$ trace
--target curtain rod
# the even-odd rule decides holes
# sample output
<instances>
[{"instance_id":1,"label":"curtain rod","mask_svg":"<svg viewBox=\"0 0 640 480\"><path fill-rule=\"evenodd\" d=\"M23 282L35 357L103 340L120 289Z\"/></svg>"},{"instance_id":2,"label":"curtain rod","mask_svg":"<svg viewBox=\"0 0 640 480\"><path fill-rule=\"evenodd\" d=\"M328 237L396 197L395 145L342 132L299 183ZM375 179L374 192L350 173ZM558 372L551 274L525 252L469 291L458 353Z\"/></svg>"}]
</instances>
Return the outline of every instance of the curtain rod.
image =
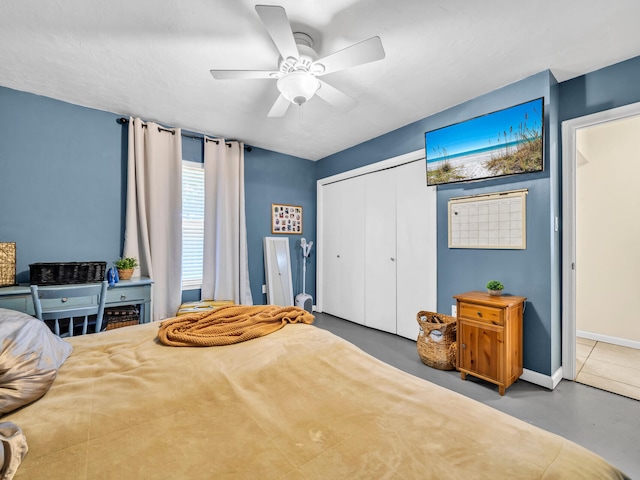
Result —
<instances>
[{"instance_id":1,"label":"curtain rod","mask_svg":"<svg viewBox=\"0 0 640 480\"><path fill-rule=\"evenodd\" d=\"M203 136L198 136L181 133L181 136L188 138L212 142L219 144L219 140L215 139L210 139ZM129 123L129 119L124 117L117 118L117 123L125 125ZM171 129L165 128L158 126L158 131L165 131L175 135L175 131ZM245 151L251 152L253 147L246 145L244 147ZM143 122L143 128L146 128L148 126ZM229 143L225 142L229 148L231 146Z\"/></svg>"}]
</instances>

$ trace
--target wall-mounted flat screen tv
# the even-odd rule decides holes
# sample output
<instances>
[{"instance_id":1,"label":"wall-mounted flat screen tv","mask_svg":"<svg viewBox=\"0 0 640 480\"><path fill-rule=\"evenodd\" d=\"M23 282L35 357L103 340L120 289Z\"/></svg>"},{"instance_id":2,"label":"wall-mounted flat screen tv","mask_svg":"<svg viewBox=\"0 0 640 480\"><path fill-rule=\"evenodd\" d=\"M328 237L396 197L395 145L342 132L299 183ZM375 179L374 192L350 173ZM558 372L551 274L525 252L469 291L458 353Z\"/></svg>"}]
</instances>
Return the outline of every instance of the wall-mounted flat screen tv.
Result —
<instances>
[{"instance_id":1,"label":"wall-mounted flat screen tv","mask_svg":"<svg viewBox=\"0 0 640 480\"><path fill-rule=\"evenodd\" d=\"M427 172L427 186L485 179L509 175L543 171L543 135L544 125L543 98L534 100L425 133Z\"/></svg>"}]
</instances>

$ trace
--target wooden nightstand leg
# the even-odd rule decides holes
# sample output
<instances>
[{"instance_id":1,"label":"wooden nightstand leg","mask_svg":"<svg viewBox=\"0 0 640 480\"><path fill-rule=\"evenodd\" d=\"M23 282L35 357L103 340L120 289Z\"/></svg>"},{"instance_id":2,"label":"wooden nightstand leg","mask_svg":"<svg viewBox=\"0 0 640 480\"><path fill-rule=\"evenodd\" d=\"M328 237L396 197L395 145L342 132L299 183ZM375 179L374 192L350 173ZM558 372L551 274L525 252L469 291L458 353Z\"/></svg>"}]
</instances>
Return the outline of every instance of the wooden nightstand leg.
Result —
<instances>
[{"instance_id":1,"label":"wooden nightstand leg","mask_svg":"<svg viewBox=\"0 0 640 480\"><path fill-rule=\"evenodd\" d=\"M464 372L460 372L460 375L462 380L466 380L466 373Z\"/></svg>"},{"instance_id":2,"label":"wooden nightstand leg","mask_svg":"<svg viewBox=\"0 0 640 480\"><path fill-rule=\"evenodd\" d=\"M499 394L502 396L504 396L505 392L505 387L503 386L499 386Z\"/></svg>"}]
</instances>

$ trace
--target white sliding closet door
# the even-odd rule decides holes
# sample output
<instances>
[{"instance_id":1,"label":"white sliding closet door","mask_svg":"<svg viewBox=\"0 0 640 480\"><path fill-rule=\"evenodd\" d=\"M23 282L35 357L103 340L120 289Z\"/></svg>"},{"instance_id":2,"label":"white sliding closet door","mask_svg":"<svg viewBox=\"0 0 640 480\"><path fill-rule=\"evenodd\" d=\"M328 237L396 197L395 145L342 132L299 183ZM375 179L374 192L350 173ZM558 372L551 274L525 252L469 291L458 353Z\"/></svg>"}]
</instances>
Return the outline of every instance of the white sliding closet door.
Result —
<instances>
[{"instance_id":1,"label":"white sliding closet door","mask_svg":"<svg viewBox=\"0 0 640 480\"><path fill-rule=\"evenodd\" d=\"M416 340L419 328L415 317L420 310L437 311L437 273L436 188L426 186L426 166L423 158L411 162L382 167L376 171L354 172L354 176L322 185L319 219L319 281L322 311L354 322Z\"/></svg>"},{"instance_id":2,"label":"white sliding closet door","mask_svg":"<svg viewBox=\"0 0 640 480\"><path fill-rule=\"evenodd\" d=\"M365 254L365 325L377 329L396 334L396 167L365 175L365 241L363 246Z\"/></svg>"},{"instance_id":3,"label":"white sliding closet door","mask_svg":"<svg viewBox=\"0 0 640 480\"><path fill-rule=\"evenodd\" d=\"M340 268L340 244L341 226L339 220L340 215L341 195L340 183L333 183L323 187L323 215L325 219L323 223L323 230L322 237L318 245L322 250L323 276L322 280L323 300L323 311L337 315L342 309L340 305L341 297L339 281L335 278Z\"/></svg>"},{"instance_id":4,"label":"white sliding closet door","mask_svg":"<svg viewBox=\"0 0 640 480\"><path fill-rule=\"evenodd\" d=\"M397 231L397 335L416 340L419 330L415 315L421 310L436 311L437 305L437 253L436 210L436 187L426 187L426 170L425 161L421 160L396 167Z\"/></svg>"},{"instance_id":5,"label":"white sliding closet door","mask_svg":"<svg viewBox=\"0 0 640 480\"><path fill-rule=\"evenodd\" d=\"M364 177L350 179L323 186L323 231L322 235L323 261L323 277L322 281L323 297L323 311L328 313L360 324L364 323L364 214Z\"/></svg>"}]
</instances>

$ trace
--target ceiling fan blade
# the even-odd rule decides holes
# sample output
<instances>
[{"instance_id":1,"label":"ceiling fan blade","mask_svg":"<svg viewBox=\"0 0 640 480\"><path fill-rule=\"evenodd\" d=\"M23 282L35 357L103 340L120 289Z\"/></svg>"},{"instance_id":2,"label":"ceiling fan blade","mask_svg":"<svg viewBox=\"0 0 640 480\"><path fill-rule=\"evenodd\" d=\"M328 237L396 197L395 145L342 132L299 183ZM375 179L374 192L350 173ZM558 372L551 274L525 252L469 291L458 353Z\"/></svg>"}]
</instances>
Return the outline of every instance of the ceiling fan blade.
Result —
<instances>
[{"instance_id":1,"label":"ceiling fan blade","mask_svg":"<svg viewBox=\"0 0 640 480\"><path fill-rule=\"evenodd\" d=\"M286 12L283 7L267 5L256 5L255 9L263 22L275 45L283 59L286 60L291 57L298 59L299 54L293 34Z\"/></svg>"},{"instance_id":2,"label":"ceiling fan blade","mask_svg":"<svg viewBox=\"0 0 640 480\"><path fill-rule=\"evenodd\" d=\"M319 75L323 75L355 66L383 59L385 56L385 52L380 37L375 36L329 55L314 62L314 65L322 65L324 69Z\"/></svg>"},{"instance_id":3,"label":"ceiling fan blade","mask_svg":"<svg viewBox=\"0 0 640 480\"><path fill-rule=\"evenodd\" d=\"M280 117L284 116L287 111L290 104L289 100L288 100L282 95L280 95L275 102L268 114L268 117Z\"/></svg>"},{"instance_id":4,"label":"ceiling fan blade","mask_svg":"<svg viewBox=\"0 0 640 480\"><path fill-rule=\"evenodd\" d=\"M210 70L211 75L212 73L213 78L222 80L229 79L273 79L278 77L273 75L279 72L271 71L245 70L219 70L214 69Z\"/></svg>"},{"instance_id":5,"label":"ceiling fan blade","mask_svg":"<svg viewBox=\"0 0 640 480\"><path fill-rule=\"evenodd\" d=\"M316 95L332 105L344 111L351 109L357 105L356 101L341 91L321 80L319 80L320 84L320 88L317 90Z\"/></svg>"}]
</instances>

